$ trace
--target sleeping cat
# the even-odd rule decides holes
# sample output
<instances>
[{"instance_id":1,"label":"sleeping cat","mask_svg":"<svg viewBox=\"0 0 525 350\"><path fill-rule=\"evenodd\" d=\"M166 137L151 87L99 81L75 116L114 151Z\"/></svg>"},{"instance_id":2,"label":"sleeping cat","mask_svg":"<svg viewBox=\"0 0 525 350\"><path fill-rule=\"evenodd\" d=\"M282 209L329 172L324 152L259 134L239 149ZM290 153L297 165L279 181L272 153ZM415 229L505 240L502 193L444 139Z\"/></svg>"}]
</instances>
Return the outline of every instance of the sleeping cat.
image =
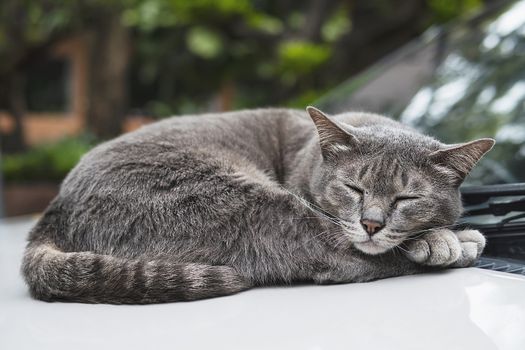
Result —
<instances>
[{"instance_id":1,"label":"sleeping cat","mask_svg":"<svg viewBox=\"0 0 525 350\"><path fill-rule=\"evenodd\" d=\"M482 139L463 144L446 145L387 118L367 113L348 113L330 117L310 106L306 112L283 109L267 109L166 119L98 146L86 155L64 180L60 191L31 232L23 261L22 271L33 297L47 301L57 300L96 303L154 303L190 300L231 294L255 286L311 281L321 284L359 282L422 272L436 268L469 266L480 256L485 244L484 236L473 230L454 232L449 229L461 215L462 207L458 187L475 164L495 144L493 139Z\"/></svg>"}]
</instances>

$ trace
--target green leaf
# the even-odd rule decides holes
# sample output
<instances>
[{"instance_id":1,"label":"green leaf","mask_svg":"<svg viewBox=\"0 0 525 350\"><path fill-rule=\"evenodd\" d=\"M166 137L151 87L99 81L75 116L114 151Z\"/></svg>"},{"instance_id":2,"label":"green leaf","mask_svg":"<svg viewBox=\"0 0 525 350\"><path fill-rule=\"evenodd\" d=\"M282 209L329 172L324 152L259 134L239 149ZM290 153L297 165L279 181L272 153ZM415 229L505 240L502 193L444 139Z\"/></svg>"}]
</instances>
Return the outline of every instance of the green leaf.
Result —
<instances>
[{"instance_id":1,"label":"green leaf","mask_svg":"<svg viewBox=\"0 0 525 350\"><path fill-rule=\"evenodd\" d=\"M189 50L196 55L206 59L212 59L216 57L221 53L223 48L223 44L222 40L220 36L214 32L204 27L199 26L191 28L186 37L186 42Z\"/></svg>"},{"instance_id":2,"label":"green leaf","mask_svg":"<svg viewBox=\"0 0 525 350\"><path fill-rule=\"evenodd\" d=\"M281 34L284 28L282 21L274 17L261 13L253 13L248 19L248 23L251 27L260 31L269 34L274 35Z\"/></svg>"},{"instance_id":3,"label":"green leaf","mask_svg":"<svg viewBox=\"0 0 525 350\"><path fill-rule=\"evenodd\" d=\"M323 25L321 29L321 33L324 40L330 42L336 41L351 30L351 22L349 18L348 11L344 6L335 12Z\"/></svg>"},{"instance_id":4,"label":"green leaf","mask_svg":"<svg viewBox=\"0 0 525 350\"><path fill-rule=\"evenodd\" d=\"M281 43L278 53L279 57L281 71L285 73L296 75L303 75L311 72L327 61L330 57L332 52L330 47L326 45L312 43L305 41L289 41Z\"/></svg>"}]
</instances>

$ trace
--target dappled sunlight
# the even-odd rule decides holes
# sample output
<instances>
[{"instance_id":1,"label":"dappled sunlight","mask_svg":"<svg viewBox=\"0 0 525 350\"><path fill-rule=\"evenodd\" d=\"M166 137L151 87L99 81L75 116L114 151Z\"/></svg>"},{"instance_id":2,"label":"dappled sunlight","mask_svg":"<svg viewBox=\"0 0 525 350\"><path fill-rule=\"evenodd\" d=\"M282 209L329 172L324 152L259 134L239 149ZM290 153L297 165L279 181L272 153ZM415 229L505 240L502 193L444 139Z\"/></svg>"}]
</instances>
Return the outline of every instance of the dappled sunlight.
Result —
<instances>
[{"instance_id":1,"label":"dappled sunlight","mask_svg":"<svg viewBox=\"0 0 525 350\"><path fill-rule=\"evenodd\" d=\"M474 170L468 181L472 183L494 183L525 178L525 154L520 150L525 138L525 56L523 52L525 45L525 0L509 8L503 15L494 20L487 20L468 30L455 30L445 46L443 60L437 65L435 76L418 91L404 109L398 113L400 120L427 132L447 142L453 143L483 137L495 137L499 145L486 157L499 163L501 168L508 169L506 173L489 165L488 161L482 162L481 166Z\"/></svg>"},{"instance_id":2,"label":"dappled sunlight","mask_svg":"<svg viewBox=\"0 0 525 350\"><path fill-rule=\"evenodd\" d=\"M493 102L490 109L493 113L502 114L509 114L518 107L519 103L523 104L525 96L525 82L519 81L512 86L505 94Z\"/></svg>"},{"instance_id":3,"label":"dappled sunlight","mask_svg":"<svg viewBox=\"0 0 525 350\"><path fill-rule=\"evenodd\" d=\"M505 13L495 21L489 25L487 31L495 34L501 37L506 36L514 32L523 25L525 24L525 16L523 15L525 12L525 2L519 2L514 5Z\"/></svg>"},{"instance_id":4,"label":"dappled sunlight","mask_svg":"<svg viewBox=\"0 0 525 350\"><path fill-rule=\"evenodd\" d=\"M422 114L426 113L432 101L433 93L431 87L425 87L418 92L414 97L411 102L408 106L403 112L400 117L401 121L409 125L414 125L416 121L420 119Z\"/></svg>"},{"instance_id":5,"label":"dappled sunlight","mask_svg":"<svg viewBox=\"0 0 525 350\"><path fill-rule=\"evenodd\" d=\"M463 98L467 88L472 80L466 77L462 77L448 83L435 90L433 98L433 103L429 106L428 113L428 119L427 123L430 125L435 125L441 121L453 107L458 102Z\"/></svg>"},{"instance_id":6,"label":"dappled sunlight","mask_svg":"<svg viewBox=\"0 0 525 350\"><path fill-rule=\"evenodd\" d=\"M507 142L521 145L525 139L525 125L521 124L514 123L505 125L499 129L496 135L496 139L502 142Z\"/></svg>"},{"instance_id":7,"label":"dappled sunlight","mask_svg":"<svg viewBox=\"0 0 525 350\"><path fill-rule=\"evenodd\" d=\"M479 94L477 99L476 102L477 105L486 105L490 103L496 95L496 90L494 86L488 86L483 89Z\"/></svg>"}]
</instances>

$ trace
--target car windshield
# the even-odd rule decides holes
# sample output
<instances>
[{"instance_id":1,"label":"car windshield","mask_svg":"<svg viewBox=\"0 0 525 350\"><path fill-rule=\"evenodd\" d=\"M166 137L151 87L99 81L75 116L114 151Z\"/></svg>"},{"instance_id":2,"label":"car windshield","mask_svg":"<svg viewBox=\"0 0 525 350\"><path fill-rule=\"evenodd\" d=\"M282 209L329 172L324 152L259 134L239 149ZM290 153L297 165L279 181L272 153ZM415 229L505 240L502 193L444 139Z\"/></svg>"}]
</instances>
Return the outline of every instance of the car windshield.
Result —
<instances>
[{"instance_id":1,"label":"car windshield","mask_svg":"<svg viewBox=\"0 0 525 350\"><path fill-rule=\"evenodd\" d=\"M455 23L444 29L431 29L420 39L408 45L339 87L319 101L318 105L330 112L335 113L345 110L366 110L388 115L448 143L457 143L483 137L494 137L498 144L475 169L465 182L470 185L525 182L525 0L501 5L465 22Z\"/></svg>"}]
</instances>

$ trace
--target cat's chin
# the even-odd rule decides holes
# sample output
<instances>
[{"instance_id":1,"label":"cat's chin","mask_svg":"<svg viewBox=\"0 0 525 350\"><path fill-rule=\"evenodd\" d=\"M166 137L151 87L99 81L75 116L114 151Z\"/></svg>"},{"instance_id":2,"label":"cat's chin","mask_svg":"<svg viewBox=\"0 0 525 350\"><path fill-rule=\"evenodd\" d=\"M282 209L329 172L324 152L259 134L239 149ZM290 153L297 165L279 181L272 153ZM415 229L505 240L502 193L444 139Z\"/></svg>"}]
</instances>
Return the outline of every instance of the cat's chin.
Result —
<instances>
[{"instance_id":1,"label":"cat's chin","mask_svg":"<svg viewBox=\"0 0 525 350\"><path fill-rule=\"evenodd\" d=\"M356 242L354 243L354 247L359 250L366 254L372 255L376 255L384 253L389 250L391 249L378 244L370 240L369 241L363 242Z\"/></svg>"}]
</instances>

